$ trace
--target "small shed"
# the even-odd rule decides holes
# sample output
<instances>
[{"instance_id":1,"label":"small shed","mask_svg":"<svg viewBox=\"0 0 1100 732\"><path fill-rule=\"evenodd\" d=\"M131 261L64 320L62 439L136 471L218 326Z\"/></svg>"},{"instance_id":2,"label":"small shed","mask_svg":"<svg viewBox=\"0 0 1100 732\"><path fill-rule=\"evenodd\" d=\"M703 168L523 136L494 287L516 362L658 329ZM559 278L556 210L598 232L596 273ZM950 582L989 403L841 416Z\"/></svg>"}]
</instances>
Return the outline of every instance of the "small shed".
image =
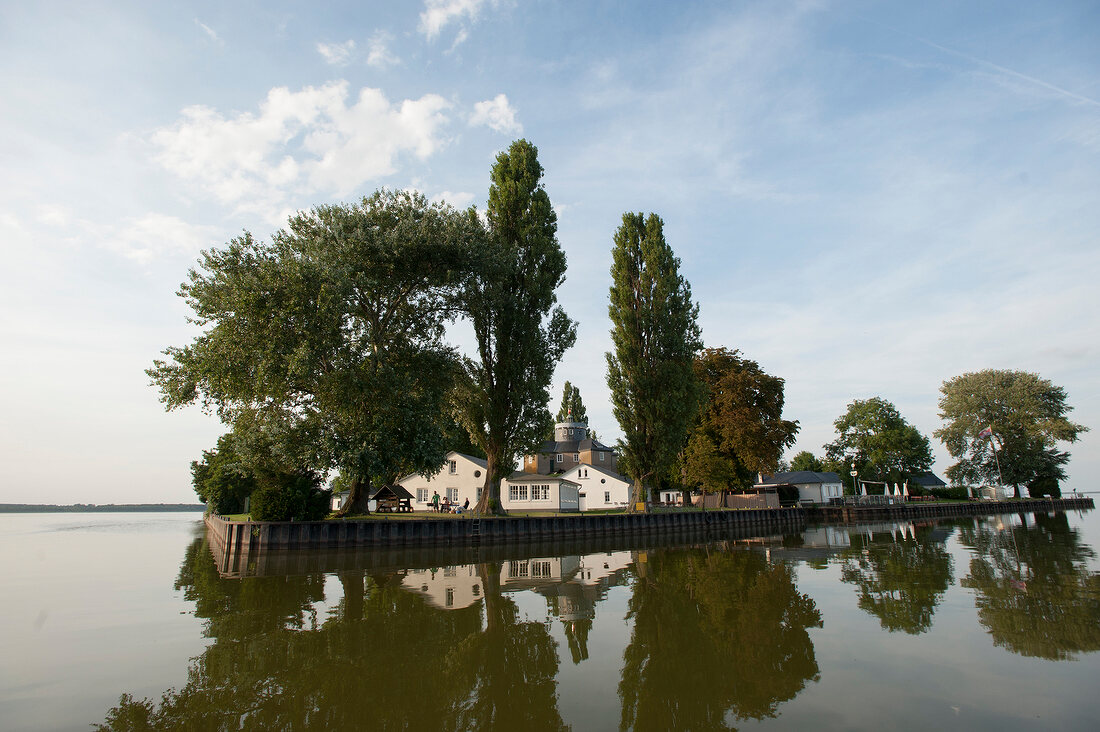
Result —
<instances>
[{"instance_id":1,"label":"small shed","mask_svg":"<svg viewBox=\"0 0 1100 732\"><path fill-rule=\"evenodd\" d=\"M376 502L376 512L412 512L411 502L413 497L411 493L400 485L380 486L369 498Z\"/></svg>"}]
</instances>

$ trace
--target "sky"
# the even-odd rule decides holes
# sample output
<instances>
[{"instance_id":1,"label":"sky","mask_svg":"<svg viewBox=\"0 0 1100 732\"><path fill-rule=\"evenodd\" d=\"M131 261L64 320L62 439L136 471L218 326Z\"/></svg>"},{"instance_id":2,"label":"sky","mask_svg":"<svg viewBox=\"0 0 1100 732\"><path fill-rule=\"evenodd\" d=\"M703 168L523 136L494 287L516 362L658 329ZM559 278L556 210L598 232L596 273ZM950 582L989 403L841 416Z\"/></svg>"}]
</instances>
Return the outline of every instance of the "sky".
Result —
<instances>
[{"instance_id":1,"label":"sky","mask_svg":"<svg viewBox=\"0 0 1100 732\"><path fill-rule=\"evenodd\" d=\"M1067 489L1092 490L1100 467L1100 43L1100 6L1093 2L552 2L548 0L427 0L403 3L179 2L0 2L0 502L192 502L189 466L226 429L196 407L166 413L144 371L166 347L186 345L196 334L177 289L201 252L248 230L265 241L298 209L361 198L379 188L418 190L431 199L484 209L494 157L520 136L536 144L570 268L558 301L579 324L577 344L559 364L552 389L554 411L565 379L579 387L593 427L609 442L621 434L609 407L604 354L610 347L607 299L612 238L624 212L656 212L698 303L705 346L735 348L787 383L784 416L801 424L796 446L820 455L851 400L882 396L933 442L938 475L953 462L936 439L940 384L957 375L987 368L1033 371L1066 389L1073 419L1093 429L1073 446ZM468 350L469 333L458 323L449 338Z\"/></svg>"}]
</instances>

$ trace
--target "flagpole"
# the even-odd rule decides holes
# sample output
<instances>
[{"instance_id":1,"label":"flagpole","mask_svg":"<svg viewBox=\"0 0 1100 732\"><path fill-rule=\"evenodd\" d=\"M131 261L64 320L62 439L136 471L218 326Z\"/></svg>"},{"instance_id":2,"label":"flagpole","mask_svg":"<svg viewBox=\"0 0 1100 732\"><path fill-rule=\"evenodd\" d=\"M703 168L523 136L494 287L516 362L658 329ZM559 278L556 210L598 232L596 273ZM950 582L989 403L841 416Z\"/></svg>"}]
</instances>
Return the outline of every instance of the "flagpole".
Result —
<instances>
[{"instance_id":1,"label":"flagpole","mask_svg":"<svg viewBox=\"0 0 1100 732\"><path fill-rule=\"evenodd\" d=\"M996 437L991 434L990 439L991 446L993 450L995 459L995 463L998 471L998 475L1002 489L1004 488L1004 483L999 462Z\"/></svg>"}]
</instances>

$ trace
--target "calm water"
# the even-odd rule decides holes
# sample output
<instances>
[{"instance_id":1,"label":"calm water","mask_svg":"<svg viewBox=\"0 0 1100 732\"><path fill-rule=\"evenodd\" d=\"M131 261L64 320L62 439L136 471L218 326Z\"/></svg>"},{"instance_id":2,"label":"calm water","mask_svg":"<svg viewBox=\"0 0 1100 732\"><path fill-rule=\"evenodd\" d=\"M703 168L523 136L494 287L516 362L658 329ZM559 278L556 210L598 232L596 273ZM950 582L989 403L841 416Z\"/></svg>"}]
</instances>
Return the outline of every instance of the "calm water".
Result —
<instances>
[{"instance_id":1,"label":"calm water","mask_svg":"<svg viewBox=\"0 0 1100 732\"><path fill-rule=\"evenodd\" d=\"M0 632L0 729L11 730L180 728L185 729L715 729L760 727L812 729L1096 729L1100 711L1100 564L1100 514L1092 512L929 524L890 524L737 541L602 548L587 544L563 556L531 556L494 549L467 563L446 563L446 554L370 553L267 559L250 563L243 579L220 575L195 514L0 515L2 608Z\"/></svg>"}]
</instances>

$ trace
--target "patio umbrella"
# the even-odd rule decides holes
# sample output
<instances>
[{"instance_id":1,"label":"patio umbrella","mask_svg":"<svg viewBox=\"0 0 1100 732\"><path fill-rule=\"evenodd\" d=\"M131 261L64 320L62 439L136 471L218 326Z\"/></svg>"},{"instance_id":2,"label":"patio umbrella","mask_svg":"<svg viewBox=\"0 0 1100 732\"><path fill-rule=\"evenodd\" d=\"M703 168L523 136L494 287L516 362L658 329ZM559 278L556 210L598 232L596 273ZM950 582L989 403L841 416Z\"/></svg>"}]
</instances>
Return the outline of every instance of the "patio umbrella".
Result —
<instances>
[{"instance_id":1,"label":"patio umbrella","mask_svg":"<svg viewBox=\"0 0 1100 732\"><path fill-rule=\"evenodd\" d=\"M861 484L862 492L862 496L867 496L867 491L866 484Z\"/></svg>"},{"instance_id":2,"label":"patio umbrella","mask_svg":"<svg viewBox=\"0 0 1100 732\"><path fill-rule=\"evenodd\" d=\"M902 495L908 499L909 495L907 487L907 481L903 484L902 489Z\"/></svg>"}]
</instances>

